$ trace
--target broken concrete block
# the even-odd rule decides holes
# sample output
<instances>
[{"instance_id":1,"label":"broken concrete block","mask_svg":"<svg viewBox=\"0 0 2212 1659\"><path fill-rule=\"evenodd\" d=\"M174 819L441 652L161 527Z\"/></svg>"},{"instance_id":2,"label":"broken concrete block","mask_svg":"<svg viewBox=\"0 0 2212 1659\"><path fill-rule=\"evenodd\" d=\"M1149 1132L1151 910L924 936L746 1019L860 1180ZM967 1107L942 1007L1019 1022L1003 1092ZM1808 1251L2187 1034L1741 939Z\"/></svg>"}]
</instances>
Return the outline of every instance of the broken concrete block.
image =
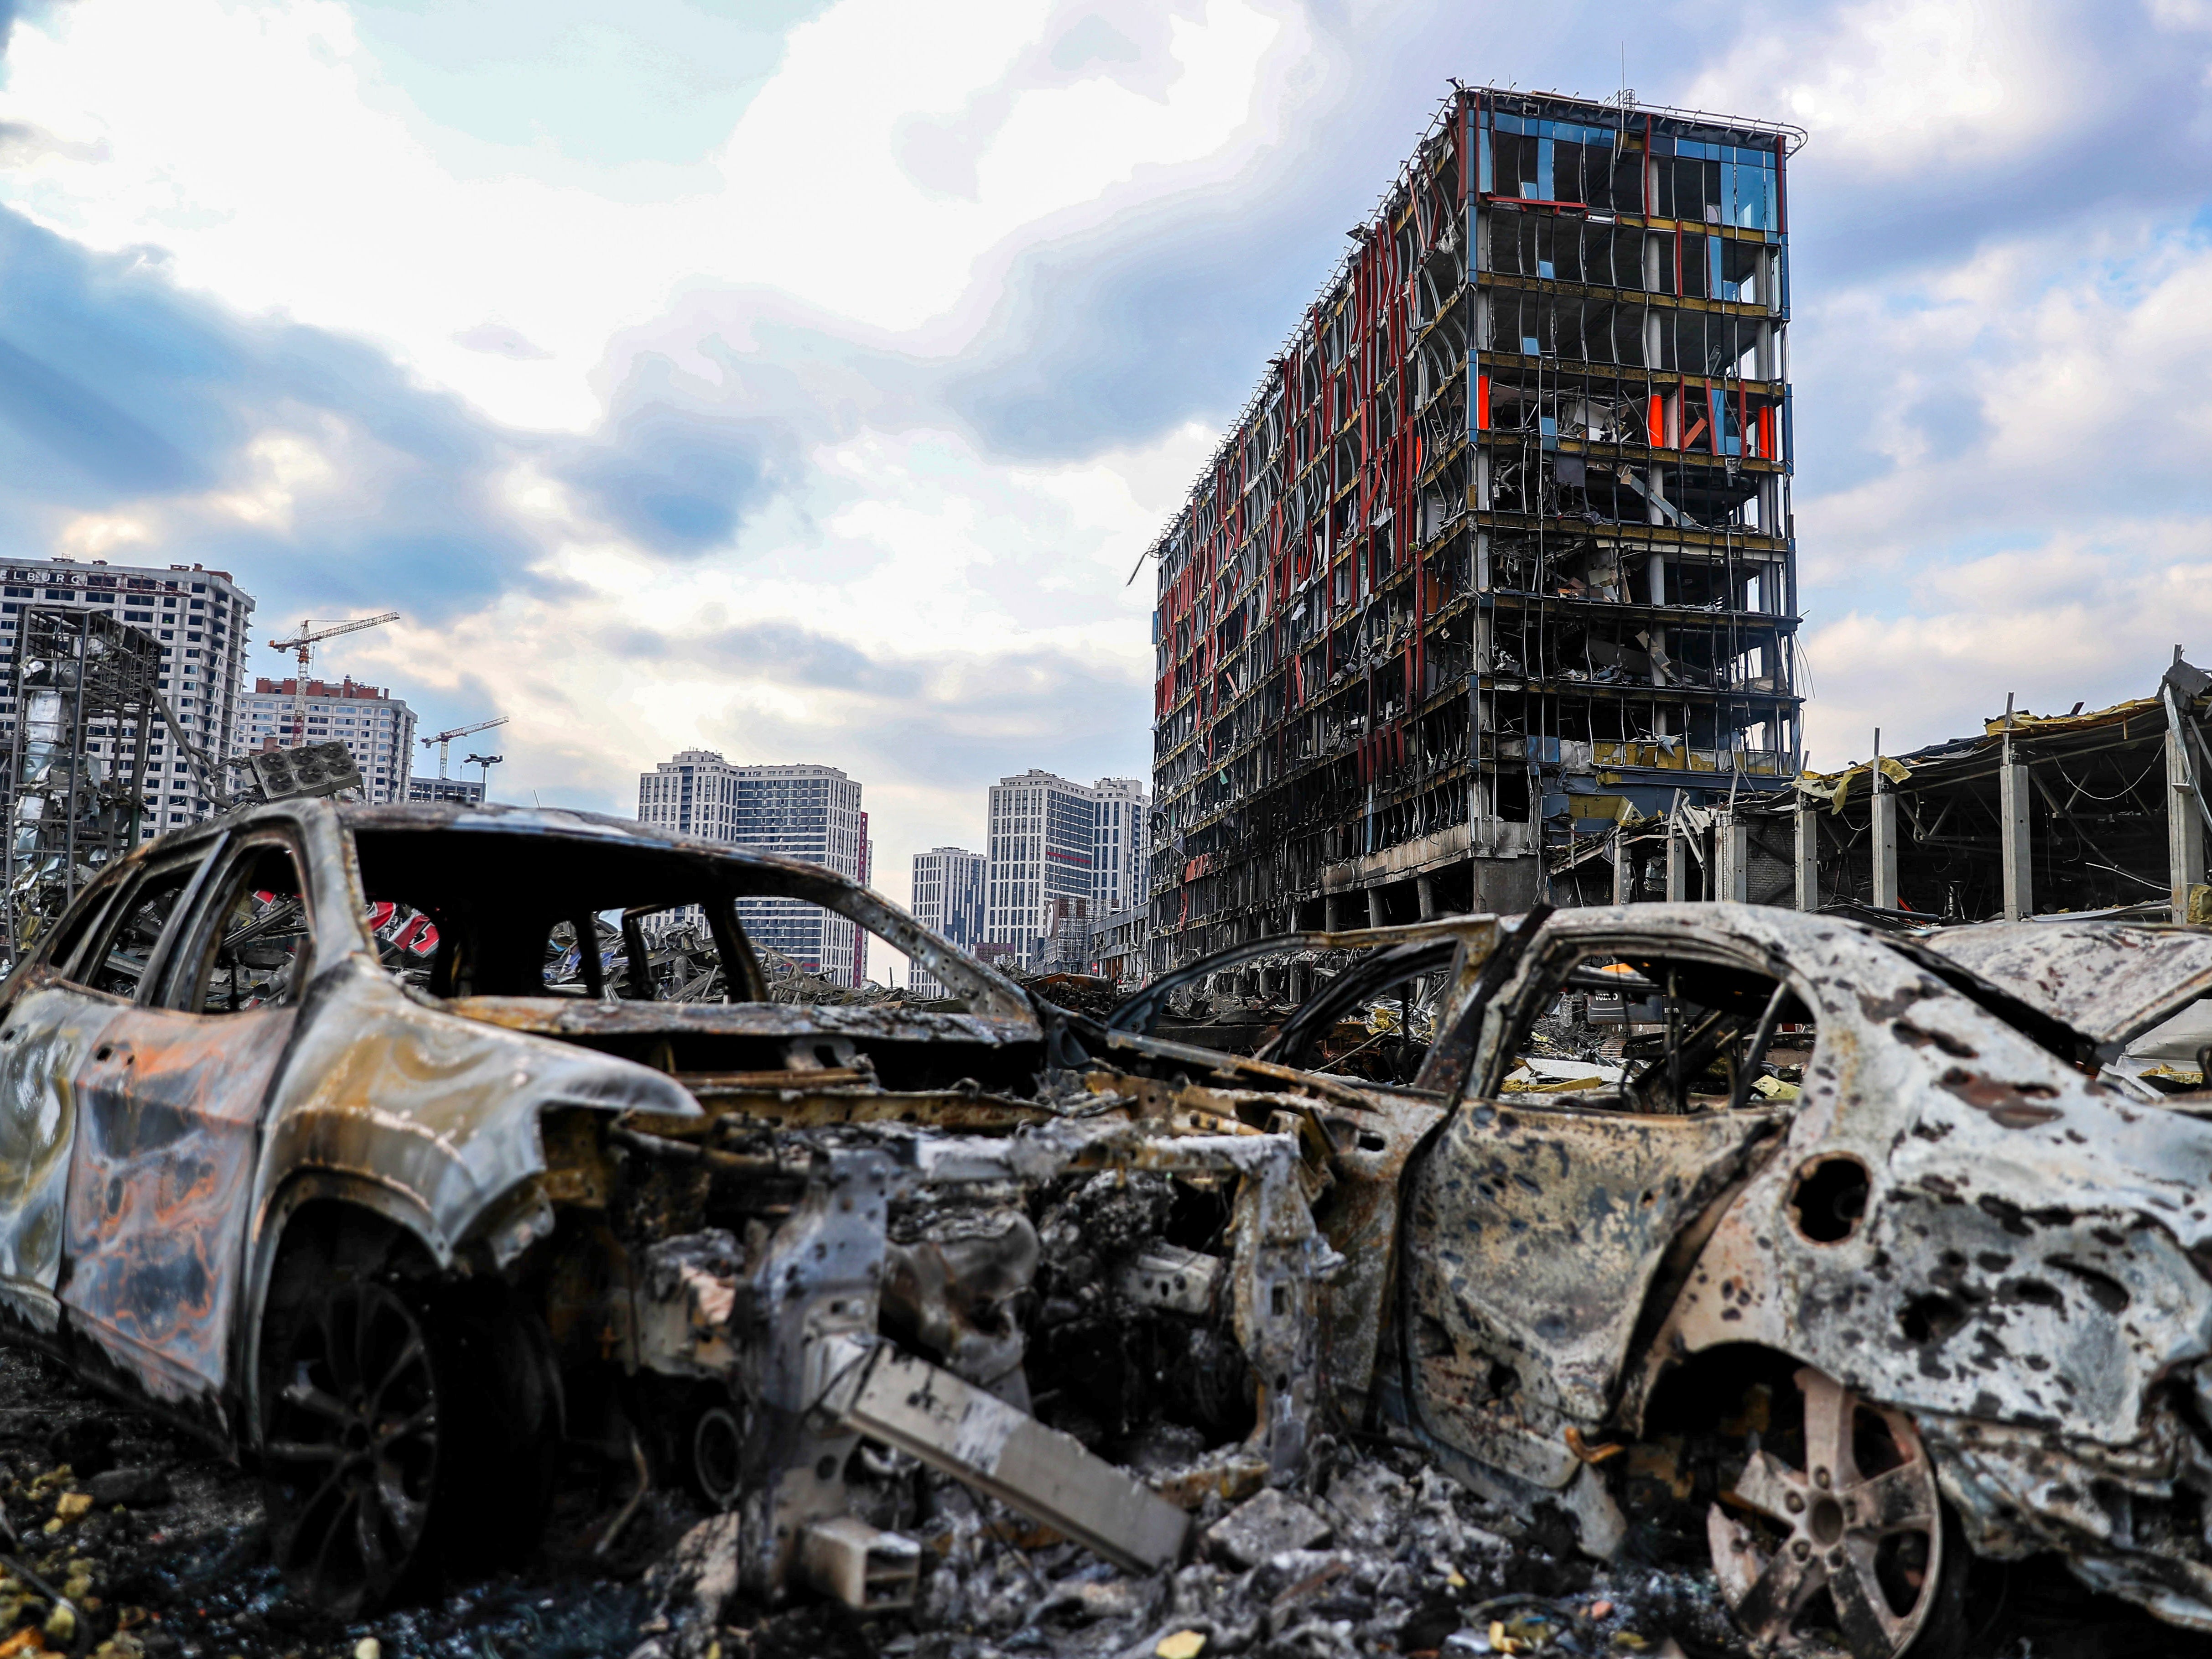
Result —
<instances>
[{"instance_id":1,"label":"broken concrete block","mask_svg":"<svg viewBox=\"0 0 2212 1659\"><path fill-rule=\"evenodd\" d=\"M858 1611L872 1613L908 1610L915 1601L921 1547L909 1539L877 1528L854 1516L844 1515L810 1522L801 1539L801 1568L817 1589Z\"/></svg>"},{"instance_id":2,"label":"broken concrete block","mask_svg":"<svg viewBox=\"0 0 2212 1659\"><path fill-rule=\"evenodd\" d=\"M1206 1534L1211 1551L1241 1567L1250 1568L1282 1552L1312 1548L1326 1542L1333 1534L1330 1524L1310 1508L1272 1487L1248 1501L1211 1528Z\"/></svg>"},{"instance_id":3,"label":"broken concrete block","mask_svg":"<svg viewBox=\"0 0 2212 1659\"><path fill-rule=\"evenodd\" d=\"M95 1504L104 1508L118 1503L133 1508L167 1502L173 1494L166 1474L157 1468L140 1467L113 1469L91 1478L86 1487Z\"/></svg>"}]
</instances>

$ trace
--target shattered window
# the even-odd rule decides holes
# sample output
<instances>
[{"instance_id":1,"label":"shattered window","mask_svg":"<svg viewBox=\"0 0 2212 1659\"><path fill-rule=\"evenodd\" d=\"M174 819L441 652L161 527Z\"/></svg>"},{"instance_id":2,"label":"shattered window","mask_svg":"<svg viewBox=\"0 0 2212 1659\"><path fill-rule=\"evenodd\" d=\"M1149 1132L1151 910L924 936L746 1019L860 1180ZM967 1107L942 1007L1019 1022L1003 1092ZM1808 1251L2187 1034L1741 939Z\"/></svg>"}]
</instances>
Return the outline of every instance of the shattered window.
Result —
<instances>
[{"instance_id":1,"label":"shattered window","mask_svg":"<svg viewBox=\"0 0 2212 1659\"><path fill-rule=\"evenodd\" d=\"M283 846L263 846L243 850L227 873L197 958L185 973L167 975L172 990L163 1000L169 1006L209 1013L234 1012L295 998L312 962L312 940L306 895L291 852Z\"/></svg>"},{"instance_id":2,"label":"shattered window","mask_svg":"<svg viewBox=\"0 0 2212 1659\"><path fill-rule=\"evenodd\" d=\"M83 906L45 951L46 960L66 978L77 979L82 970L76 959L85 940L98 933L124 883L111 880L101 892Z\"/></svg>"},{"instance_id":3,"label":"shattered window","mask_svg":"<svg viewBox=\"0 0 2212 1659\"><path fill-rule=\"evenodd\" d=\"M118 920L103 945L91 955L95 966L88 977L94 988L111 994L135 999L156 947L198 865L194 858L156 872L141 879L123 902Z\"/></svg>"},{"instance_id":4,"label":"shattered window","mask_svg":"<svg viewBox=\"0 0 2212 1659\"><path fill-rule=\"evenodd\" d=\"M1508 1052L1508 1068L1498 1091L1502 1096L1549 1096L1565 1106L1669 1115L1779 1104L1796 1098L1816 1033L1813 1015L1786 983L1764 973L1685 957L1583 953L1554 965L1526 1009Z\"/></svg>"}]
</instances>

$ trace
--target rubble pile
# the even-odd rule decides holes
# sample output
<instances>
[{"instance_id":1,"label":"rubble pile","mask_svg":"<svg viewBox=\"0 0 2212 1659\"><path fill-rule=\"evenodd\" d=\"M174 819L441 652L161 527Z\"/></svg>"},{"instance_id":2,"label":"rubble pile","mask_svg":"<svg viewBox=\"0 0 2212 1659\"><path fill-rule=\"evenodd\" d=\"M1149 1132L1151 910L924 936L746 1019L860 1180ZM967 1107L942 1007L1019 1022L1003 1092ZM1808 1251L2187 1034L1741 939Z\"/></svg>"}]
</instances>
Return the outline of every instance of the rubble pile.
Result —
<instances>
[{"instance_id":1,"label":"rubble pile","mask_svg":"<svg viewBox=\"0 0 2212 1659\"><path fill-rule=\"evenodd\" d=\"M885 1456L899 1512L876 1510L876 1524L910 1526L926 1553L914 1609L869 1619L830 1599L804 1598L775 1607L746 1599L734 1586L738 1515L707 1516L681 1494L657 1494L611 1559L590 1553L621 1495L577 1486L544 1552L526 1570L350 1625L324 1618L285 1593L269 1558L254 1480L137 1413L117 1407L35 1356L0 1350L0 1504L20 1541L19 1559L47 1589L0 1568L0 1650L167 1659L975 1659L1036 1654L1060 1659L1209 1659L1210 1655L1743 1655L1709 1574L1671 1567L1598 1567L1568 1548L1554 1524L1490 1506L1408 1449L1321 1443L1307 1479L1266 1488L1237 1444L1203 1449L1195 1433L1158 1424L1139 1448L1152 1483L1191 1502L1201 1532L1190 1564L1151 1574L1126 1573L945 1478ZM2054 1595L2064 1576L2029 1571L2008 1580L1976 1659L2108 1659L2203 1655L2206 1644L2115 1606ZM53 1590L70 1599L84 1621L56 1619Z\"/></svg>"},{"instance_id":2,"label":"rubble pile","mask_svg":"<svg viewBox=\"0 0 2212 1659\"><path fill-rule=\"evenodd\" d=\"M1155 1470L1154 1484L1191 1499L1200 1531L1191 1561L1149 1574L1128 1574L937 1474L917 1471L908 1510L927 1542L930 1561L911 1612L872 1620L816 1607L779 1613L745 1603L729 1571L741 1523L726 1515L700 1523L650 1575L655 1628L630 1659L689 1659L794 1652L800 1638L825 1640L824 1652L912 1654L918 1659L983 1659L1033 1652L1076 1659L1250 1654L1331 1656L1453 1653L1663 1654L1677 1632L1698 1651L1741 1652L1709 1577L1648 1569L1601 1571L1567 1549L1557 1526L1502 1511L1407 1449L1355 1449L1328 1443L1317 1449L1310 1475L1286 1487L1238 1483L1239 1446L1218 1447L1191 1463Z\"/></svg>"}]
</instances>

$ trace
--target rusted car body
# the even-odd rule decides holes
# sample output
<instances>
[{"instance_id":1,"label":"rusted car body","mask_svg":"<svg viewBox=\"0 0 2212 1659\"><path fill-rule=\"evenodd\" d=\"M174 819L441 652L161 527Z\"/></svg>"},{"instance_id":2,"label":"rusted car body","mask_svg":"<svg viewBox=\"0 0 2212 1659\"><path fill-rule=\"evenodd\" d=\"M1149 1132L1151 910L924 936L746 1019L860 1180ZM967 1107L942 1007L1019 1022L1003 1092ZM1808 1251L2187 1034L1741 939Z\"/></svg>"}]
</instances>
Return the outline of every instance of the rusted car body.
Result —
<instances>
[{"instance_id":1,"label":"rusted car body","mask_svg":"<svg viewBox=\"0 0 2212 1659\"><path fill-rule=\"evenodd\" d=\"M1249 1480L1296 1467L1319 1398L1316 1291L1338 1264L1312 1224L1307 1152L1322 1102L1362 1106L1341 1085L1088 1029L1030 998L858 886L819 869L566 812L289 803L256 808L149 845L103 873L13 971L0 1008L0 1305L9 1328L265 1467L279 1559L296 1586L341 1609L401 1592L436 1563L530 1528L550 1486L554 1447L583 1443L743 1513L744 1582L773 1595L806 1578L879 1607L912 1593L915 1548L854 1518L862 1438L930 1462L1133 1567L1172 1562L1186 1543L1186 1516L1029 1409L1039 1378L1092 1443L1112 1449L1126 1379L1181 1370L1208 1423L1248 1439ZM951 994L929 1009L775 1002L738 912L757 902L817 903L925 964ZM723 1001L667 1001L647 933L667 923L708 949ZM1085 1218L1130 1197L1110 1249L1089 1242ZM617 935L625 955L579 947Z\"/></svg>"},{"instance_id":2,"label":"rusted car body","mask_svg":"<svg viewBox=\"0 0 2212 1659\"><path fill-rule=\"evenodd\" d=\"M1324 1237L1360 1265L1324 1298L1334 1405L1352 1426L1411 1434L1471 1483L1520 1509L1556 1503L1599 1556L1664 1536L1710 1553L1731 1609L1756 1639L1785 1650L1837 1634L1863 1659L1955 1644L1964 1559L2057 1552L2081 1578L2186 1626L2212 1629L2212 1093L2157 1094L2106 1069L2129 1042L2212 988L2212 936L2197 930L2063 921L1951 929L1915 939L1764 907L1703 904L1566 911L1525 918L1484 958L1462 951L1437 990L1437 1039L1408 1090L1365 1090L1376 1109L1314 1206ZM1578 994L1619 988L1644 1018L1644 1054L1557 1082L1515 1070L1542 1021ZM1363 1370L1370 1299L1388 1306L1372 1367ZM1401 966L1439 969L1414 941L1398 947ZM1773 1075L1786 1042L1793 1083Z\"/></svg>"}]
</instances>

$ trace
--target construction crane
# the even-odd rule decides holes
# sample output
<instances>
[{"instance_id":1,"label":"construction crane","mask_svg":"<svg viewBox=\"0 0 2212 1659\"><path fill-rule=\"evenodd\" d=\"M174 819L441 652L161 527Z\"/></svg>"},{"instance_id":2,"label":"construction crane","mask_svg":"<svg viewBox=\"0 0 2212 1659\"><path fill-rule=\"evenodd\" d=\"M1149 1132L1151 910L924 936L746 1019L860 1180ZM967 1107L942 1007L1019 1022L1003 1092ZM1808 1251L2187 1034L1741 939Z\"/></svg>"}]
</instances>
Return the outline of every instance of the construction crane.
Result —
<instances>
[{"instance_id":1,"label":"construction crane","mask_svg":"<svg viewBox=\"0 0 2212 1659\"><path fill-rule=\"evenodd\" d=\"M308 671L313 647L322 641L379 626L398 620L402 613L393 611L370 617L332 623L318 629L311 620L303 620L295 638L267 641L271 648L295 653L297 665L289 747L303 746L306 738Z\"/></svg>"},{"instance_id":2,"label":"construction crane","mask_svg":"<svg viewBox=\"0 0 2212 1659\"><path fill-rule=\"evenodd\" d=\"M501 755L486 756L471 753L465 757L464 764L477 764L480 766L479 801L488 799L488 778L490 766L503 763L504 757Z\"/></svg>"},{"instance_id":3,"label":"construction crane","mask_svg":"<svg viewBox=\"0 0 2212 1659\"><path fill-rule=\"evenodd\" d=\"M507 724L510 717L501 716L421 738L420 741L426 749L434 743L439 748L439 776L441 781L447 777L449 746L453 739Z\"/></svg>"}]
</instances>

